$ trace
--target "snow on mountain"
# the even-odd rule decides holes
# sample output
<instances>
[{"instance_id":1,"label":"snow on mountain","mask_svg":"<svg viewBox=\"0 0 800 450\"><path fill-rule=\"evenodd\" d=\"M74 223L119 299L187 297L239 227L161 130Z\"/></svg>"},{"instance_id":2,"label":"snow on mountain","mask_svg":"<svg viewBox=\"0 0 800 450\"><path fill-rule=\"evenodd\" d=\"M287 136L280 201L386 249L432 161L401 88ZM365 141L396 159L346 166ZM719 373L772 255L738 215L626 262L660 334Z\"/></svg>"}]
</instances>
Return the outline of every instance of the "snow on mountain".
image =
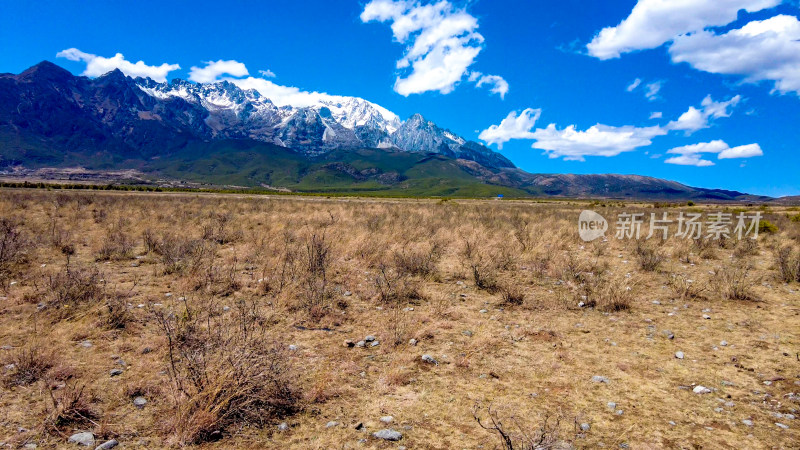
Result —
<instances>
[{"instance_id":1,"label":"snow on mountain","mask_svg":"<svg viewBox=\"0 0 800 450\"><path fill-rule=\"evenodd\" d=\"M321 154L333 149L365 148L395 148L401 150L440 153L448 156L475 159L503 167L513 166L508 160L477 143L469 142L446 129L440 128L417 113L403 123L397 115L385 108L361 98L320 94L305 99L303 106L277 105L254 89L243 89L240 83L225 81L201 84L177 79L169 83L159 83L150 79L136 78L135 82L141 91L160 101L168 103L178 99L200 107L208 113L205 122L215 138L251 138L299 150L309 154Z\"/></svg>"}]
</instances>

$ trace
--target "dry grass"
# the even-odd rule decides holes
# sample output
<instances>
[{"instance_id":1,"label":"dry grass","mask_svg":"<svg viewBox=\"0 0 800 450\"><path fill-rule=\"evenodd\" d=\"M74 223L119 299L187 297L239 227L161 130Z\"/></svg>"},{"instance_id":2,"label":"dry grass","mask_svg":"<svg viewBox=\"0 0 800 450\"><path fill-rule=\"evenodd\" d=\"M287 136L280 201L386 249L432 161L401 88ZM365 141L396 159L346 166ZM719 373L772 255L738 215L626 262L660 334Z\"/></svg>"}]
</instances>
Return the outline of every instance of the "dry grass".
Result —
<instances>
[{"instance_id":1,"label":"dry grass","mask_svg":"<svg viewBox=\"0 0 800 450\"><path fill-rule=\"evenodd\" d=\"M2 368L0 443L60 448L74 430L91 430L100 438L116 437L124 446L235 448L393 448L370 435L383 427L401 431L407 448L467 448L616 447L624 443L633 448L793 448L800 439L799 410L800 285L800 223L778 207L764 214L776 228L755 241L662 239L637 242L613 239L581 242L575 224L585 202L438 201L23 191L3 190L0 201L0 357ZM606 203L594 205L607 219L622 211L652 212L653 206ZM693 394L694 383L715 389L710 395ZM715 211L721 206L694 205L691 210ZM371 334L379 344L354 345ZM422 354L432 355L439 364L423 363ZM148 400L141 409L131 403L140 396ZM593 375L606 376L608 383L592 383ZM389 414L395 418L388 426L378 419Z\"/></svg>"}]
</instances>

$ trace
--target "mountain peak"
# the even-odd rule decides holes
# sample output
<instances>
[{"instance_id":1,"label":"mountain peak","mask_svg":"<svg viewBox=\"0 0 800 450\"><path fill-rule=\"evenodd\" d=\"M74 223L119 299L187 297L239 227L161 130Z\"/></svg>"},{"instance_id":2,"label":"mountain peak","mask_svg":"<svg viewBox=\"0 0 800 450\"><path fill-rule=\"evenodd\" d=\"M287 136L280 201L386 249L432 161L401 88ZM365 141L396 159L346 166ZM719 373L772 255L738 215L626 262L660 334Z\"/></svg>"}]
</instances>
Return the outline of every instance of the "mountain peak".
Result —
<instances>
[{"instance_id":1,"label":"mountain peak","mask_svg":"<svg viewBox=\"0 0 800 450\"><path fill-rule=\"evenodd\" d=\"M45 60L27 69L18 75L18 79L22 79L43 78L53 80L63 80L71 78L72 74L65 69L49 61Z\"/></svg>"}]
</instances>

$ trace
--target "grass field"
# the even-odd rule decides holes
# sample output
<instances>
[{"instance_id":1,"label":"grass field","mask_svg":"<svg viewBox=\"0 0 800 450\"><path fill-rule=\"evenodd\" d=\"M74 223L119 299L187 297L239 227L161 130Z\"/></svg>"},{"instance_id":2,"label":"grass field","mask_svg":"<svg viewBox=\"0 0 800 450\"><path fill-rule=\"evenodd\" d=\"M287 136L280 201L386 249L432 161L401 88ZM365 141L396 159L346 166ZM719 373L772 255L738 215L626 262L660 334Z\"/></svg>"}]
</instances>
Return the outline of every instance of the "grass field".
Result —
<instances>
[{"instance_id":1,"label":"grass field","mask_svg":"<svg viewBox=\"0 0 800 450\"><path fill-rule=\"evenodd\" d=\"M96 446L115 438L122 448L204 447L211 448L798 448L800 437L800 213L796 208L696 205L684 207L617 203L337 198L171 193L83 192L0 189L0 441L7 447L76 447L67 440L78 431L92 432ZM758 239L614 239L614 219L619 212L667 213L762 211L762 228ZM607 238L585 243L578 236L578 214L591 208L610 220ZM372 435L387 428L400 433L400 441L388 441Z\"/></svg>"}]
</instances>

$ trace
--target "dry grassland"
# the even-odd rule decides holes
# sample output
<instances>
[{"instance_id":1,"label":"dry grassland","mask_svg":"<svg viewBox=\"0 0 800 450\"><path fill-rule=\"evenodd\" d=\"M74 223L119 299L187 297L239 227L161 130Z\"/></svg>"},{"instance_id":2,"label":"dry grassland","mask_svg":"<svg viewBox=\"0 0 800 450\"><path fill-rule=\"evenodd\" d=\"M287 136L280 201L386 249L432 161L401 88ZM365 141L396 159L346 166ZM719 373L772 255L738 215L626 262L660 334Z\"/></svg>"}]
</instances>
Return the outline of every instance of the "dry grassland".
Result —
<instances>
[{"instance_id":1,"label":"dry grassland","mask_svg":"<svg viewBox=\"0 0 800 450\"><path fill-rule=\"evenodd\" d=\"M2 190L0 196L0 441L7 447L77 447L66 440L77 431L92 431L97 445L113 438L124 448L160 448L195 445L210 448L438 448L799 448L800 444L800 219L797 209L774 208L763 211L776 230L764 230L756 241L616 240L582 242L577 233L578 213L589 206L611 221L622 210L676 214L681 208L557 202L389 200L65 192ZM397 443L378 439L372 433L388 428L403 434ZM707 205L684 209L715 211L725 207ZM699 384L712 392L694 393Z\"/></svg>"}]
</instances>

